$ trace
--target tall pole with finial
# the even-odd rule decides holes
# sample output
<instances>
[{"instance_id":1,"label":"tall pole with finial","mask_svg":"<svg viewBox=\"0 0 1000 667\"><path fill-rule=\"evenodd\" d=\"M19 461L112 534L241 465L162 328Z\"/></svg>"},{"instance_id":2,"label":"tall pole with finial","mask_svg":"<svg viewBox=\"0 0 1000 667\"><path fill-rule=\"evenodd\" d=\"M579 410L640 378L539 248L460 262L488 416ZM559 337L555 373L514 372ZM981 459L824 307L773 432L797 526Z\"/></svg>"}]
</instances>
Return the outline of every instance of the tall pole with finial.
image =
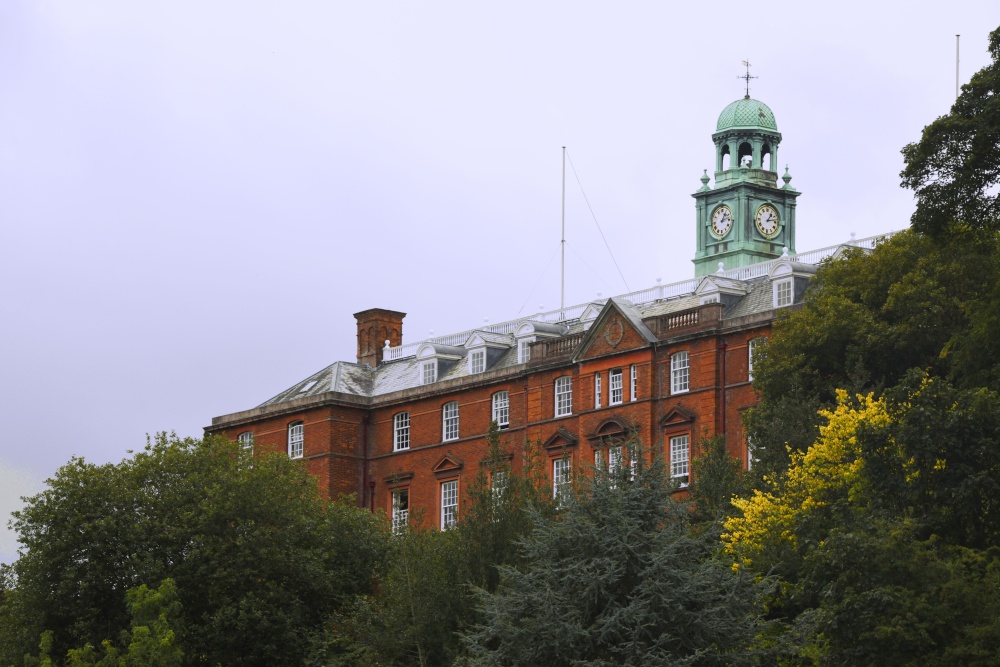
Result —
<instances>
[{"instance_id":1,"label":"tall pole with finial","mask_svg":"<svg viewBox=\"0 0 1000 667\"><path fill-rule=\"evenodd\" d=\"M955 87L956 95L956 101L959 96L959 53L960 35L956 33L956 89Z\"/></svg>"},{"instance_id":2,"label":"tall pole with finial","mask_svg":"<svg viewBox=\"0 0 1000 667\"><path fill-rule=\"evenodd\" d=\"M566 148L564 145L562 148L562 213L561 250L561 287L560 308L561 312L564 308L565 296L565 180Z\"/></svg>"}]
</instances>

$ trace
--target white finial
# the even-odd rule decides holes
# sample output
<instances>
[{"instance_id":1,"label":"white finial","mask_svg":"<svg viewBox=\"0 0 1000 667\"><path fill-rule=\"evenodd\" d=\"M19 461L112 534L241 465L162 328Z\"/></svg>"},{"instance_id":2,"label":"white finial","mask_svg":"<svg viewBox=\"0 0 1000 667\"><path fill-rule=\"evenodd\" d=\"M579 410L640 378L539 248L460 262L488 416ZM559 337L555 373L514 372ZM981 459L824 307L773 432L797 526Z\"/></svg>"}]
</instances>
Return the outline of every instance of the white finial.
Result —
<instances>
[{"instance_id":1,"label":"white finial","mask_svg":"<svg viewBox=\"0 0 1000 667\"><path fill-rule=\"evenodd\" d=\"M782 257L784 258L788 258L789 254L789 248L786 246L783 247Z\"/></svg>"},{"instance_id":2,"label":"white finial","mask_svg":"<svg viewBox=\"0 0 1000 667\"><path fill-rule=\"evenodd\" d=\"M386 338L384 348L387 349L389 349L390 345L390 341L387 339Z\"/></svg>"},{"instance_id":3,"label":"white finial","mask_svg":"<svg viewBox=\"0 0 1000 667\"><path fill-rule=\"evenodd\" d=\"M657 284L660 284L662 279L661 277L657 277L656 280Z\"/></svg>"},{"instance_id":4,"label":"white finial","mask_svg":"<svg viewBox=\"0 0 1000 667\"><path fill-rule=\"evenodd\" d=\"M718 273L723 273L724 271L724 262L719 261L721 262L718 262Z\"/></svg>"}]
</instances>

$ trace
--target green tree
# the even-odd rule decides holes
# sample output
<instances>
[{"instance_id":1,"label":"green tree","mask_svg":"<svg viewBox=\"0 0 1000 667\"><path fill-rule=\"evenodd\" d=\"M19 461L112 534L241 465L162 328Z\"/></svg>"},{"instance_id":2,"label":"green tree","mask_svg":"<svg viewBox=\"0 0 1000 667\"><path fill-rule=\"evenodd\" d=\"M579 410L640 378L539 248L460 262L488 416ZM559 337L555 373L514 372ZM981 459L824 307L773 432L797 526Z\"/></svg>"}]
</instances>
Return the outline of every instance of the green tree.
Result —
<instances>
[{"instance_id":1,"label":"green tree","mask_svg":"<svg viewBox=\"0 0 1000 667\"><path fill-rule=\"evenodd\" d=\"M732 456L727 452L725 435L717 435L701 441L698 455L691 460L693 482L691 486L691 498L696 511L696 518L701 521L714 521L723 519L734 511L732 500L744 493L745 483L740 459Z\"/></svg>"},{"instance_id":2,"label":"green tree","mask_svg":"<svg viewBox=\"0 0 1000 667\"><path fill-rule=\"evenodd\" d=\"M128 592L127 597L131 623L131 629L122 633L121 649L108 639L101 643L101 652L88 643L82 648L69 650L64 664L68 667L180 667L183 663L183 652L178 642L180 627L180 605L174 583L171 579L165 579L158 589L149 589L145 584ZM25 665L32 667L51 667L56 664L51 655L53 642L52 631L45 631L39 645L40 653L37 658L26 656Z\"/></svg>"},{"instance_id":3,"label":"green tree","mask_svg":"<svg viewBox=\"0 0 1000 667\"><path fill-rule=\"evenodd\" d=\"M329 665L370 665L381 664L425 666L450 664L463 652L458 633L477 620L472 586L494 590L499 582L499 566L520 564L523 558L519 545L534 525L534 516L552 514L552 502L535 446L526 443L521 452L521 465L518 471L511 464L513 456L494 421L487 436L489 451L466 490L457 525L445 533L426 525L419 514L414 515L406 534L394 537L388 566L375 595L360 599L355 607L341 619L338 630L331 633L323 661ZM344 643L341 635L346 632L353 641Z\"/></svg>"},{"instance_id":4,"label":"green tree","mask_svg":"<svg viewBox=\"0 0 1000 667\"><path fill-rule=\"evenodd\" d=\"M373 572L384 559L388 539L383 520L349 503L327 502L320 497L315 482L300 464L280 455L252 459L235 444L222 438L180 439L160 434L140 453L118 464L94 465L76 458L57 472L43 492L31 498L12 521L24 549L12 568L16 579L5 593L0 611L1 664L15 664L34 647L41 632L52 631L52 655L64 655L72 646L97 645L131 627L125 591L168 578L173 578L182 607L184 663L189 664L255 665L302 662L311 636L322 631L323 623L355 595L371 592Z\"/></svg>"},{"instance_id":5,"label":"green tree","mask_svg":"<svg viewBox=\"0 0 1000 667\"><path fill-rule=\"evenodd\" d=\"M902 150L906 167L901 172L902 186L915 192L917 206L912 218L913 228L939 239L959 225L995 233L1000 231L1000 153L997 148L1000 144L1000 27L990 34L989 47L992 63L973 75L969 83L965 85L950 112L925 127L919 142L909 144Z\"/></svg>"},{"instance_id":6,"label":"green tree","mask_svg":"<svg viewBox=\"0 0 1000 667\"><path fill-rule=\"evenodd\" d=\"M750 647L759 628L756 603L764 585L731 569L727 563L716 558L716 536L690 530L688 508L672 501L663 463L659 460L647 467L638 454L634 476L629 466L619 466L618 474L596 474L585 490L569 495L557 515L537 518L533 532L522 542L526 560L522 568L501 567L501 581L496 593L480 590L477 594L482 621L463 635L468 655L457 663L470 667L478 665L564 665L593 666L666 664L677 665L752 665L757 657Z\"/></svg>"},{"instance_id":7,"label":"green tree","mask_svg":"<svg viewBox=\"0 0 1000 667\"><path fill-rule=\"evenodd\" d=\"M1000 333L1000 245L996 239L974 239L970 233L959 234L947 245L910 231L904 231L881 243L872 252L854 251L819 268L802 309L776 321L771 336L755 359L754 384L760 393L760 403L748 412L745 422L759 461L752 474L759 485L761 475L779 473L788 466L789 451L804 451L818 438L819 410L833 408L838 388L853 394L880 393L902 381L910 370L916 368L964 385L1000 372L1000 356L984 360L982 341ZM994 341L984 348L1000 351L1000 342Z\"/></svg>"}]
</instances>

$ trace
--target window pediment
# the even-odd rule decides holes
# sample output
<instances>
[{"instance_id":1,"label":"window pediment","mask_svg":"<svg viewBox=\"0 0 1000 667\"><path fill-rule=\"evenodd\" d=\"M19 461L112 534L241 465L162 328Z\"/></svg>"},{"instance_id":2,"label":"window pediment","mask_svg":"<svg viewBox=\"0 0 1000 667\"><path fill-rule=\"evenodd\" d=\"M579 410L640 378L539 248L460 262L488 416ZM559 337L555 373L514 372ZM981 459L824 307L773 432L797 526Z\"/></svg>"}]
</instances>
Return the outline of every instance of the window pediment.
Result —
<instances>
[{"instance_id":1,"label":"window pediment","mask_svg":"<svg viewBox=\"0 0 1000 667\"><path fill-rule=\"evenodd\" d=\"M695 414L691 411L679 405L670 408L660 421L660 426L671 426L692 424L695 420Z\"/></svg>"},{"instance_id":2,"label":"window pediment","mask_svg":"<svg viewBox=\"0 0 1000 667\"><path fill-rule=\"evenodd\" d=\"M436 475L457 472L461 470L463 466L463 462L459 459L454 457L450 454L446 454L438 460L438 461L432 468L432 472Z\"/></svg>"},{"instance_id":3,"label":"window pediment","mask_svg":"<svg viewBox=\"0 0 1000 667\"><path fill-rule=\"evenodd\" d=\"M559 428L556 433L551 436L543 443L543 447L548 451L572 447L576 447L579 438L564 428Z\"/></svg>"}]
</instances>

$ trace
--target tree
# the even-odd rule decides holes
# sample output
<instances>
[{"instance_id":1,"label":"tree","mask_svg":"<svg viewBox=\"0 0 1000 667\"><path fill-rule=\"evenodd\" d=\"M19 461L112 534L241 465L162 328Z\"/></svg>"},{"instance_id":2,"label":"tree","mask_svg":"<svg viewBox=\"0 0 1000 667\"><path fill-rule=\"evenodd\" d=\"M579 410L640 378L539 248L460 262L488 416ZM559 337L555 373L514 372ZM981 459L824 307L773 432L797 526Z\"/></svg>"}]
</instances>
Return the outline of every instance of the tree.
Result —
<instances>
[{"instance_id":1,"label":"tree","mask_svg":"<svg viewBox=\"0 0 1000 667\"><path fill-rule=\"evenodd\" d=\"M116 647L111 640L102 641L100 653L89 643L82 648L69 650L65 663L67 667L180 667L183 663L183 652L178 643L181 624L180 617L180 605L174 583L171 579L165 579L157 589L149 589L145 584L128 592L127 597L132 629L122 633L123 648ZM26 657L24 665L32 667L51 667L58 663L52 659L53 632L45 631L39 644L40 652L38 658Z\"/></svg>"},{"instance_id":2,"label":"tree","mask_svg":"<svg viewBox=\"0 0 1000 667\"><path fill-rule=\"evenodd\" d=\"M903 187L914 190L918 204L911 220L914 229L937 238L942 237L957 224L976 230L1000 232L1000 153L997 149L1000 144L1000 27L990 34L989 49L993 62L973 75L969 83L964 86L950 113L937 119L924 128L920 142L908 144L902 151L906 165L901 174Z\"/></svg>"},{"instance_id":3,"label":"tree","mask_svg":"<svg viewBox=\"0 0 1000 667\"><path fill-rule=\"evenodd\" d=\"M463 651L458 634L476 620L472 586L494 591L499 581L499 566L520 565L523 559L519 544L534 526L535 516L552 514L552 500L537 459L537 447L528 443L522 448L521 469L516 471L496 423L492 423L487 437L489 451L468 487L457 525L444 533L424 524L421 516L415 515L405 535L395 536L387 567L376 594L362 599L341 621L340 629L332 634L324 655L325 664L360 665L388 664L421 666L450 664ZM354 640L344 645L339 638L344 632Z\"/></svg>"},{"instance_id":4,"label":"tree","mask_svg":"<svg viewBox=\"0 0 1000 667\"><path fill-rule=\"evenodd\" d=\"M1000 242L997 237L973 239L971 233L959 233L946 245L910 231L904 231L879 244L872 252L854 251L819 268L802 309L776 321L771 336L755 357L754 384L760 393L760 403L748 412L746 425L759 461L752 474L759 484L760 475L780 473L788 466L788 451L805 451L818 437L819 411L834 407L838 388L853 394L880 393L900 382L914 368L948 378L960 385L990 377L1000 377L1000 356L983 358L982 350L1000 350L1000 342L988 342L1000 329Z\"/></svg>"},{"instance_id":5,"label":"tree","mask_svg":"<svg viewBox=\"0 0 1000 667\"><path fill-rule=\"evenodd\" d=\"M767 479L767 487L735 502L741 514L726 521L723 541L742 569L779 575L782 583L768 605L772 617L783 622L788 631L778 643L788 656L816 665L868 664L873 665L989 665L1000 659L1000 642L994 633L1000 624L1000 605L994 594L1000 579L1000 551L997 547L995 495L1000 474L1000 457L994 453L995 434L1000 426L1000 401L992 392L955 390L942 380L913 374L898 388L877 400L872 394L851 398L841 390L835 410L825 411L819 439L804 453L793 453L787 473Z\"/></svg>"},{"instance_id":6,"label":"tree","mask_svg":"<svg viewBox=\"0 0 1000 667\"><path fill-rule=\"evenodd\" d=\"M702 439L699 449L700 453L690 461L694 480L691 486L691 497L699 520L704 521L721 520L733 512L732 499L743 494L745 483L740 459L732 457L727 450L724 434Z\"/></svg>"},{"instance_id":7,"label":"tree","mask_svg":"<svg viewBox=\"0 0 1000 667\"><path fill-rule=\"evenodd\" d=\"M482 621L463 635L468 655L457 663L469 667L481 665L511 665L592 666L670 664L675 665L754 665L755 653L750 647L759 628L756 602L765 585L731 569L728 564L715 558L716 536L706 533L699 535L690 530L688 508L673 501L662 460L646 466L638 454L634 476L629 466L619 466L616 474L596 474L586 490L567 496L557 516L537 517L535 527L522 544L526 560L521 568L501 566L501 582L495 593L479 589L477 596Z\"/></svg>"},{"instance_id":8,"label":"tree","mask_svg":"<svg viewBox=\"0 0 1000 667\"><path fill-rule=\"evenodd\" d=\"M371 592L373 573L384 559L388 536L382 519L349 503L325 502L304 467L282 455L252 458L236 444L221 438L183 439L160 434L143 451L118 464L94 465L75 458L55 474L45 491L29 499L12 523L24 548L12 569L16 578L5 593L0 612L1 664L16 663L35 646L42 631L52 631L52 656L65 655L69 649L116 637L131 626L125 592L170 577L175 581L185 631L182 644L186 664L255 665L302 662L309 640L332 614L355 595Z\"/></svg>"}]
</instances>

